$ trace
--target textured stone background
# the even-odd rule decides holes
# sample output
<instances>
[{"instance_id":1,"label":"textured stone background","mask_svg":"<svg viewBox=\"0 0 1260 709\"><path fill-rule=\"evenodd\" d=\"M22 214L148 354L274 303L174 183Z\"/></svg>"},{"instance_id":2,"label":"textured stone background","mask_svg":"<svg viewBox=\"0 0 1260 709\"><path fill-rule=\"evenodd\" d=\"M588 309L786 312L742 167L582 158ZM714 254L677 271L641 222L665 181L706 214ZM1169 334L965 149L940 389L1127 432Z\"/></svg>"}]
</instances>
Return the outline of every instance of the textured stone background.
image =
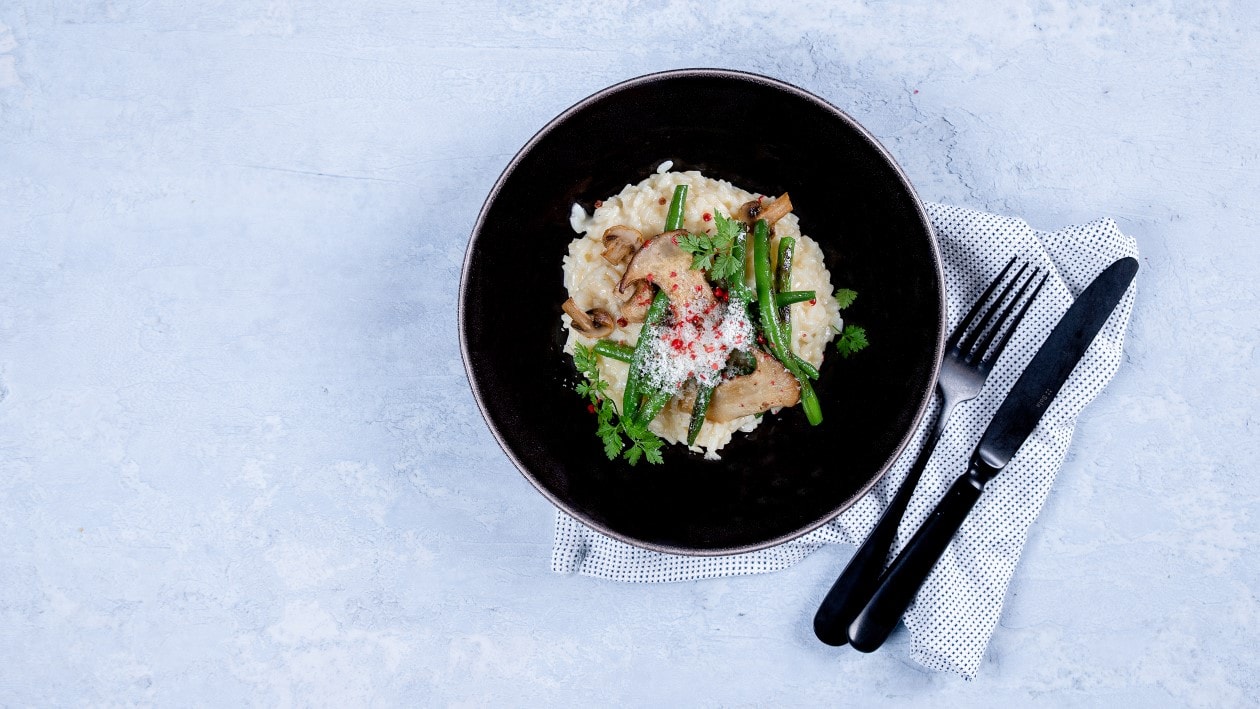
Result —
<instances>
[{"instance_id":1,"label":"textured stone background","mask_svg":"<svg viewBox=\"0 0 1260 709\"><path fill-rule=\"evenodd\" d=\"M1260 193L1260 16L1254 3L984 3L829 2L698 4L659 1L463 2L17 2L0 4L0 704L219 704L755 704L1230 705L1253 703L1260 692L1257 438L1257 197ZM872 657L828 649L813 641L808 618L850 550L828 548L783 574L661 586L618 585L548 572L552 511L507 462L479 417L462 373L456 338L456 289L465 240L483 197L514 151L554 114L597 88L651 70L718 65L767 73L811 89L854 114L896 154L924 198L1022 216L1040 229L1112 215L1144 252L1127 366L1081 421L1071 456L1032 535L977 683L925 672L906 659L904 633Z\"/></svg>"}]
</instances>

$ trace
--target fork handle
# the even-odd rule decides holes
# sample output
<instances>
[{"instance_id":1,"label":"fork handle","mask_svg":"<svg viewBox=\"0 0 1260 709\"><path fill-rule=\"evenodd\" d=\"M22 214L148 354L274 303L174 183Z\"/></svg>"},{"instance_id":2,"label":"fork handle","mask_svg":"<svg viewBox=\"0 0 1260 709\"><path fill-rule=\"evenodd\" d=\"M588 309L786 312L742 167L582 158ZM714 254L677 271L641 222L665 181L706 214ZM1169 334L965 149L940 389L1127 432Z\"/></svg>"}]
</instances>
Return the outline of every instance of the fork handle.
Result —
<instances>
[{"instance_id":1,"label":"fork handle","mask_svg":"<svg viewBox=\"0 0 1260 709\"><path fill-rule=\"evenodd\" d=\"M874 528L852 557L822 601L813 621L815 635L824 643L834 646L842 646L848 642L848 628L874 589L896 537L899 526L909 502L942 433L945 419L949 413L948 409L943 409L936 425L907 474L905 479Z\"/></svg>"},{"instance_id":2,"label":"fork handle","mask_svg":"<svg viewBox=\"0 0 1260 709\"><path fill-rule=\"evenodd\" d=\"M878 582L878 586L848 628L848 635L853 648L863 652L872 652L881 646L898 622L981 495L986 479L974 460L970 469L956 480Z\"/></svg>"}]
</instances>

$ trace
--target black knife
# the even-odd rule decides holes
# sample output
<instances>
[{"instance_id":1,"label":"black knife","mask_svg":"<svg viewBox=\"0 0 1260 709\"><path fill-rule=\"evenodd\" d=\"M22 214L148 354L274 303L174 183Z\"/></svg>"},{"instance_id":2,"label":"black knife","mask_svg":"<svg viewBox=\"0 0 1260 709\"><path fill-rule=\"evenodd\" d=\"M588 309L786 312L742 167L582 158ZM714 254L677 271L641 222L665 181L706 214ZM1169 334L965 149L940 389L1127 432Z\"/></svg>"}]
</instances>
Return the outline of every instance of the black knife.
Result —
<instances>
[{"instance_id":1,"label":"black knife","mask_svg":"<svg viewBox=\"0 0 1260 709\"><path fill-rule=\"evenodd\" d=\"M1110 265L1085 289L1053 329L1000 406L971 457L968 470L954 482L939 503L880 578L876 591L847 629L852 648L869 653L882 646L980 496L986 484L1002 471L1031 433L1128 288L1139 267L1134 258L1123 258Z\"/></svg>"}]
</instances>

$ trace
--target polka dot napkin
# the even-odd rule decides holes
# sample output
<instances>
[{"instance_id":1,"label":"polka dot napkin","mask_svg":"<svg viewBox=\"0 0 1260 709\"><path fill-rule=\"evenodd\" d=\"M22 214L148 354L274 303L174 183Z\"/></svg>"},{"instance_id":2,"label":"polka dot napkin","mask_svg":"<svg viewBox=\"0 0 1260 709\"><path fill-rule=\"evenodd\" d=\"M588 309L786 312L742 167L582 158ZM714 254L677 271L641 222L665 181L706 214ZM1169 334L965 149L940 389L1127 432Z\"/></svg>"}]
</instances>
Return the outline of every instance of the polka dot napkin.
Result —
<instances>
[{"instance_id":1,"label":"polka dot napkin","mask_svg":"<svg viewBox=\"0 0 1260 709\"><path fill-rule=\"evenodd\" d=\"M1016 566L1030 527L1040 510L1066 454L1077 416L1102 390L1120 367L1125 329L1133 306L1136 284L1126 294L1033 433L1009 465L988 487L903 619L911 635L911 657L924 666L974 679L1000 614L1008 582ZM1017 255L1051 273L1044 289L1007 348L980 396L956 409L912 499L898 535L898 547L905 543L954 479L965 470L968 459L996 409L1054 325L1092 278L1118 258L1137 255L1136 244L1108 218L1051 232L1035 231L1022 220L930 203L926 208L939 239L946 285L950 331L1011 257ZM927 415L900 460L870 493L832 522L791 542L757 552L732 556L703 558L669 555L637 548L599 534L558 511L552 565L555 572L573 572L617 581L668 582L783 570L827 543L859 544L864 539L899 486L928 433L934 414Z\"/></svg>"}]
</instances>

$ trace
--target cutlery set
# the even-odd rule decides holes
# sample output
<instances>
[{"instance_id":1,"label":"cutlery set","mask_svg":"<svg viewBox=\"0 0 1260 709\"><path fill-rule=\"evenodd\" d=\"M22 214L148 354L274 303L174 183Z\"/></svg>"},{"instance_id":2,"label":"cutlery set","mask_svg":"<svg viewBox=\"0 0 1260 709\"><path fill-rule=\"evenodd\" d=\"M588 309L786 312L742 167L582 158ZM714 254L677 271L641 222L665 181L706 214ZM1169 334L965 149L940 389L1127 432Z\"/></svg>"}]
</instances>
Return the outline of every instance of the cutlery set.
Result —
<instances>
[{"instance_id":1,"label":"cutlery set","mask_svg":"<svg viewBox=\"0 0 1260 709\"><path fill-rule=\"evenodd\" d=\"M1110 265L1084 290L1046 338L999 407L972 454L967 470L957 478L890 565L884 567L910 499L956 405L978 397L988 376L1048 277L1025 265L1010 275L1017 261L1012 259L976 302L947 341L937 385L941 406L934 426L906 478L874 528L827 593L814 618L814 632L822 642L835 646L847 644L862 652L871 652L883 645L978 500L987 484L1003 470L1027 439L1128 288L1139 268L1135 258L1123 258Z\"/></svg>"}]
</instances>

